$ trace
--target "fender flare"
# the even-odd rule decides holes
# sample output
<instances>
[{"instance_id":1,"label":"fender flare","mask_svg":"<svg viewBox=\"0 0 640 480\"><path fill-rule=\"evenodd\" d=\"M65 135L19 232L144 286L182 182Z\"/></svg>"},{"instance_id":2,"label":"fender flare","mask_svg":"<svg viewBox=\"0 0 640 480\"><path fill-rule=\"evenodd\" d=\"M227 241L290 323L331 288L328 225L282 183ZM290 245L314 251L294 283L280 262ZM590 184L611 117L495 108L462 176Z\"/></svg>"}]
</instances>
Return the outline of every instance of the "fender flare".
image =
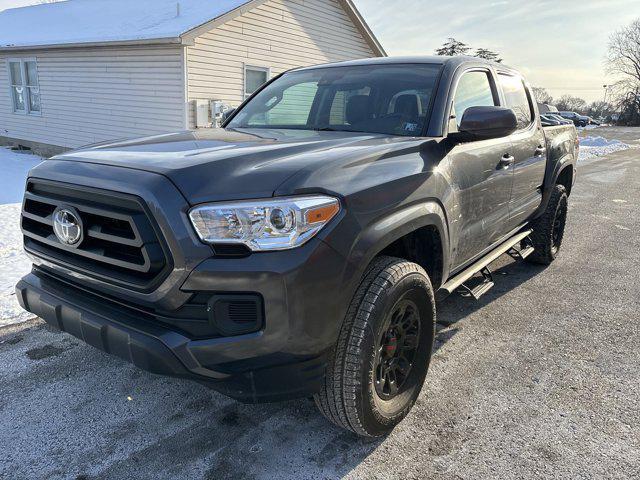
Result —
<instances>
[{"instance_id":1,"label":"fender flare","mask_svg":"<svg viewBox=\"0 0 640 480\"><path fill-rule=\"evenodd\" d=\"M533 217L536 218L542 214L546 209L550 198L551 192L561 174L568 168L572 168L574 171L572 175L573 181L575 181L575 176L576 160L573 154L567 154L559 160L548 166L544 182L542 188L542 201L540 206Z\"/></svg>"},{"instance_id":2,"label":"fender flare","mask_svg":"<svg viewBox=\"0 0 640 480\"><path fill-rule=\"evenodd\" d=\"M448 275L449 257L449 233L447 217L443 207L437 200L433 199L423 202L412 204L378 219L363 230L354 243L347 260L357 268L357 278L360 278L373 259L385 248L404 236L421 228L431 226L436 228L441 238L442 258L442 267L441 278L446 279Z\"/></svg>"}]
</instances>

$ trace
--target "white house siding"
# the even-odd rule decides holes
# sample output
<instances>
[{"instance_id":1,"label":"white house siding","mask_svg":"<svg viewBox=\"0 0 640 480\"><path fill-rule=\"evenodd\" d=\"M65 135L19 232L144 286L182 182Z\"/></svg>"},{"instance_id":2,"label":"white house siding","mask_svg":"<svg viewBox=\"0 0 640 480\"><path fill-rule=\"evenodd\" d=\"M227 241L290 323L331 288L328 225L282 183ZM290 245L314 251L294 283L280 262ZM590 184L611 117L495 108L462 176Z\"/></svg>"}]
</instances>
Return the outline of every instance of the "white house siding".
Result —
<instances>
[{"instance_id":1,"label":"white house siding","mask_svg":"<svg viewBox=\"0 0 640 480\"><path fill-rule=\"evenodd\" d=\"M188 100L203 99L217 99L236 107L242 101L244 90L244 65L271 68L271 76L296 67L375 56L374 52L340 4L334 0L268 0L263 4L196 38L195 45L187 47ZM194 124L193 107L191 103L190 126Z\"/></svg>"},{"instance_id":2,"label":"white house siding","mask_svg":"<svg viewBox=\"0 0 640 480\"><path fill-rule=\"evenodd\" d=\"M145 46L141 47L117 47L73 48L15 52L0 52L0 136L64 147L74 147L105 140L155 134L184 128L185 122L183 46ZM13 112L9 87L7 58L33 58L37 58L37 64L41 95L42 115L26 115Z\"/></svg>"}]
</instances>

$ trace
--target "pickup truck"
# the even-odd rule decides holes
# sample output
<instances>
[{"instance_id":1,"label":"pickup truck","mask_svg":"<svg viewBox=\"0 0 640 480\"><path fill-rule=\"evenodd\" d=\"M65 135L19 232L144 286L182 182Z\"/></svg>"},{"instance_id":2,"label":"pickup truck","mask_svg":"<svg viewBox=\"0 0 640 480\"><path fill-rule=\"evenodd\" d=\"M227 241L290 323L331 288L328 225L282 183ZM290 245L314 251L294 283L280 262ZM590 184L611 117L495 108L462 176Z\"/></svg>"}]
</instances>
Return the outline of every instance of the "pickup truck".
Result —
<instances>
[{"instance_id":1,"label":"pickup truck","mask_svg":"<svg viewBox=\"0 0 640 480\"><path fill-rule=\"evenodd\" d=\"M25 247L34 267L15 287L21 305L58 329L151 372L195 380L243 402L267 402L312 396L321 412L334 423L361 436L376 437L387 433L410 411L425 381L435 335L436 299L461 291L470 302L494 285L488 265L503 254L543 265L554 261L562 244L568 200L574 182L578 144L574 126L542 127L529 86L518 72L501 64L468 57L401 57L370 59L296 69L275 77L232 113L221 128L190 131L96 145L61 154L32 169L27 179L21 221Z\"/></svg>"}]
</instances>

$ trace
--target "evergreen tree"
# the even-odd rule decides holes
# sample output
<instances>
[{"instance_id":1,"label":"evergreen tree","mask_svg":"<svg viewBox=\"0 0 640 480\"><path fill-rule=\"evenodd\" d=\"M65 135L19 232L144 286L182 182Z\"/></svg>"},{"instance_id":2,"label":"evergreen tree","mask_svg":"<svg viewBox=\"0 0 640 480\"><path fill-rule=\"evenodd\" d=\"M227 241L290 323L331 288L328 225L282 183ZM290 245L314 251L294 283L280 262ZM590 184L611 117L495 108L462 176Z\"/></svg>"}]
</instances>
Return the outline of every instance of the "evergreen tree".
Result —
<instances>
[{"instance_id":1,"label":"evergreen tree","mask_svg":"<svg viewBox=\"0 0 640 480\"><path fill-rule=\"evenodd\" d=\"M474 56L480 58L500 63L503 61L502 60L499 56L499 54L488 49L482 48L478 48L475 53Z\"/></svg>"},{"instance_id":2,"label":"evergreen tree","mask_svg":"<svg viewBox=\"0 0 640 480\"><path fill-rule=\"evenodd\" d=\"M446 42L439 48L435 50L436 55L443 56L450 56L463 55L467 53L470 49L466 44L453 38L448 38L447 42Z\"/></svg>"}]
</instances>

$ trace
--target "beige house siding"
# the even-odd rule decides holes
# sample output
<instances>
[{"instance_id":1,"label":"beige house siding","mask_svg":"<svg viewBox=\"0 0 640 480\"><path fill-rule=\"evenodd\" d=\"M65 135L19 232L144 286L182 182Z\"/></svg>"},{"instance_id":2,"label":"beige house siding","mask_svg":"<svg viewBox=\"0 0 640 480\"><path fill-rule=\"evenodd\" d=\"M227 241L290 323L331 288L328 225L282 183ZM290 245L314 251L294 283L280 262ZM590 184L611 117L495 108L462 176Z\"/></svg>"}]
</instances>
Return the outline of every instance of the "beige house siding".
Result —
<instances>
[{"instance_id":1,"label":"beige house siding","mask_svg":"<svg viewBox=\"0 0 640 480\"><path fill-rule=\"evenodd\" d=\"M196 38L193 46L186 47L189 109L189 126L194 127L193 99L218 99L235 107L243 101L244 87L244 65L270 68L271 76L296 67L375 56L374 52L339 2L335 0L267 0L266 2Z\"/></svg>"},{"instance_id":2,"label":"beige house siding","mask_svg":"<svg viewBox=\"0 0 640 480\"><path fill-rule=\"evenodd\" d=\"M0 52L0 136L71 148L99 141L153 134L183 129L185 125L185 102L183 46L145 46L141 47L101 47ZM13 112L10 93L7 58L36 58L41 95L42 115L26 115Z\"/></svg>"}]
</instances>

